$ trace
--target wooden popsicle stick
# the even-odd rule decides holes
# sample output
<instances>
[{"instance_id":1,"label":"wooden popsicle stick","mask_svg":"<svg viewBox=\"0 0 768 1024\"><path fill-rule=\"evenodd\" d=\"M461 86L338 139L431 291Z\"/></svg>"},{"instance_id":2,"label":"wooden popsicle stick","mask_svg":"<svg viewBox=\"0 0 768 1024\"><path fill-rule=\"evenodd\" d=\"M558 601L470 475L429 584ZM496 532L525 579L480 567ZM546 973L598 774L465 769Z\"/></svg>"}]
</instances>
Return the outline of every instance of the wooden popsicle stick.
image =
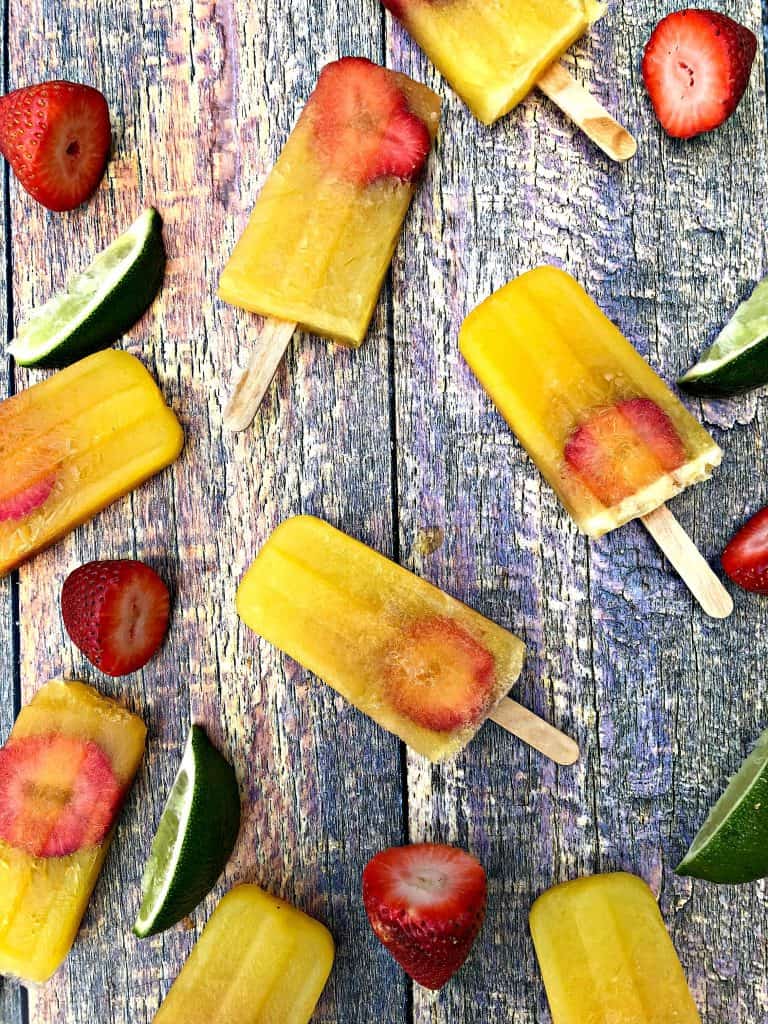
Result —
<instances>
[{"instance_id":1,"label":"wooden popsicle stick","mask_svg":"<svg viewBox=\"0 0 768 1024\"><path fill-rule=\"evenodd\" d=\"M257 344L251 356L248 366L239 378L231 398L224 411L223 421L225 429L236 432L245 430L252 422L278 369L288 345L295 332L297 324L272 318L267 318Z\"/></svg>"},{"instance_id":2,"label":"wooden popsicle stick","mask_svg":"<svg viewBox=\"0 0 768 1024\"><path fill-rule=\"evenodd\" d=\"M576 742L565 734L521 705L509 698L504 698L489 717L499 725L558 764L568 766L578 762L581 752Z\"/></svg>"},{"instance_id":3,"label":"wooden popsicle stick","mask_svg":"<svg viewBox=\"0 0 768 1024\"><path fill-rule=\"evenodd\" d=\"M734 609L732 598L694 543L666 505L662 505L642 518L643 523L705 612L712 617L720 619L728 617Z\"/></svg>"},{"instance_id":4,"label":"wooden popsicle stick","mask_svg":"<svg viewBox=\"0 0 768 1024\"><path fill-rule=\"evenodd\" d=\"M631 159L637 151L637 143L633 136L606 111L593 95L573 77L564 65L555 62L538 81L537 85L566 115L575 124L612 159L621 162Z\"/></svg>"}]
</instances>

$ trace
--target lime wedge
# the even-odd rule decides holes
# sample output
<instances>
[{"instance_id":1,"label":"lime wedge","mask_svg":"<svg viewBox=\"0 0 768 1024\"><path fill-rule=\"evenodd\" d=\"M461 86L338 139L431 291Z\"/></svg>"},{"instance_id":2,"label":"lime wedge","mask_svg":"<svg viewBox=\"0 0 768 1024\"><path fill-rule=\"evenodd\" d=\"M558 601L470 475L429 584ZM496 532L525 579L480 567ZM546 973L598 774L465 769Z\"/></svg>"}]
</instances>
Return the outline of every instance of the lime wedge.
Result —
<instances>
[{"instance_id":1,"label":"lime wedge","mask_svg":"<svg viewBox=\"0 0 768 1024\"><path fill-rule=\"evenodd\" d=\"M202 727L193 725L188 738L181 765L173 784L152 843L142 880L142 901L133 931L143 938L169 928L191 912L213 887L233 849L240 826L240 796L234 770L208 739Z\"/></svg>"},{"instance_id":2,"label":"lime wedge","mask_svg":"<svg viewBox=\"0 0 768 1024\"><path fill-rule=\"evenodd\" d=\"M70 281L66 291L55 296L35 311L20 327L8 350L21 365L54 368L64 367L101 348L108 347L131 327L143 314L156 296L163 278L166 258L162 235L162 220L155 208L146 209L129 229L98 255L86 269Z\"/></svg>"},{"instance_id":3,"label":"lime wedge","mask_svg":"<svg viewBox=\"0 0 768 1024\"><path fill-rule=\"evenodd\" d=\"M692 876L723 884L733 884L751 882L768 876L768 729L760 738L753 752L746 760L710 813L683 860L676 869L676 874Z\"/></svg>"},{"instance_id":4,"label":"lime wedge","mask_svg":"<svg viewBox=\"0 0 768 1024\"><path fill-rule=\"evenodd\" d=\"M699 362L677 382L685 392L704 397L726 397L755 389L768 383L768 277L755 288L750 298L740 305L733 317L720 334L711 348L704 353Z\"/></svg>"}]
</instances>

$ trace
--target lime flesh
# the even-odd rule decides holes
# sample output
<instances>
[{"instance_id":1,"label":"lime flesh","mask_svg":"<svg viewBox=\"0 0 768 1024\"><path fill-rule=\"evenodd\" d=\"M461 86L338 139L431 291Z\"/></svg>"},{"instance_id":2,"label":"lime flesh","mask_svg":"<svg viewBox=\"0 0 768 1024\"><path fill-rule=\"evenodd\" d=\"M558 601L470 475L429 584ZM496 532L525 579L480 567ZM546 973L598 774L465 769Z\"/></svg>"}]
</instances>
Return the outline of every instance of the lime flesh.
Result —
<instances>
[{"instance_id":1,"label":"lime flesh","mask_svg":"<svg viewBox=\"0 0 768 1024\"><path fill-rule=\"evenodd\" d=\"M138 321L156 296L163 279L166 258L162 235L162 220L156 209L148 208L128 230L98 255L86 269L70 281L66 291L56 295L36 310L19 328L8 350L20 365L51 368L64 367L93 352L109 346Z\"/></svg>"},{"instance_id":2,"label":"lime flesh","mask_svg":"<svg viewBox=\"0 0 768 1024\"><path fill-rule=\"evenodd\" d=\"M240 798L234 770L210 742L201 726L193 725L187 743L181 765L173 784L155 835L142 879L142 902L133 930L141 938L166 930L189 914L214 886L232 852L240 826Z\"/></svg>"}]
</instances>

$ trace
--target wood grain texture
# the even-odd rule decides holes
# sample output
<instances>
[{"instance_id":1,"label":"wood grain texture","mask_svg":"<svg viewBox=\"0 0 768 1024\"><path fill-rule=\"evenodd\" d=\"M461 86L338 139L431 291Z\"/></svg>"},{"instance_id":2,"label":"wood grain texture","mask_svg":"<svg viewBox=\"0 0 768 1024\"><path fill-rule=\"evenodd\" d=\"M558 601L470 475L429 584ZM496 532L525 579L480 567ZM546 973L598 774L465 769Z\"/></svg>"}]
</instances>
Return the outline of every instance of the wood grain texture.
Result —
<instances>
[{"instance_id":1,"label":"wood grain texture","mask_svg":"<svg viewBox=\"0 0 768 1024\"><path fill-rule=\"evenodd\" d=\"M40 75L86 80L106 91L115 126L115 153L105 184L89 205L66 216L49 215L10 181L9 219L2 226L13 247L14 273L0 308L0 333L12 299L17 320L44 299L151 202L164 216L170 265L161 298L124 343L153 370L185 426L188 444L178 464L0 585L0 729L5 737L13 715L13 588L20 604L20 670L24 699L51 676L83 677L142 713L150 729L148 754L73 953L53 982L30 996L29 1024L148 1023L220 894L236 880L256 881L328 923L338 943L337 964L315 1018L322 1024L547 1024L549 1017L527 929L529 904L549 885L582 873L623 867L642 874L657 892L707 1024L763 1024L768 1018L765 884L726 890L674 876L671 870L724 784L767 722L761 645L768 634L768 602L742 594L728 623L708 621L637 523L591 545L578 533L459 358L456 339L464 314L492 290L536 263L555 262L571 271L668 381L688 367L767 268L764 236L768 212L767 127L763 60L735 119L713 137L680 145L661 135L641 86L638 57L654 23L674 6L660 0L614 0L609 13L566 63L640 139L639 156L623 168L609 162L543 96L533 97L491 130L477 124L399 27L373 1L149 0L104 4L7 1L11 88ZM442 135L405 229L368 341L355 353L303 335L295 339L251 431L235 436L222 433L221 408L261 322L214 299L217 276L324 62L347 52L368 55L435 87L447 100ZM530 652L515 698L579 739L584 756L572 770L550 764L490 723L451 766L429 766L238 624L233 605L235 583L272 528L287 515L305 511L323 516L521 635ZM489 919L460 977L437 996L411 987L372 936L358 896L365 861L384 846L425 837L460 843L481 857L490 879ZM243 831L225 878L184 928L141 943L130 935L142 863L192 718L201 721L238 768L245 808ZM161 655L141 673L116 682L101 677L71 648L59 619L58 597L65 574L86 559L119 555L144 558L165 574L176 594L172 633ZM732 403L689 404L712 427L727 456L715 479L675 499L672 509L711 560L745 516L768 502L765 397L759 393ZM1 1024L20 1024L23 1015L16 986L0 985ZM727 12L759 30L758 0L733 0ZM40 376L22 371L19 387Z\"/></svg>"}]
</instances>

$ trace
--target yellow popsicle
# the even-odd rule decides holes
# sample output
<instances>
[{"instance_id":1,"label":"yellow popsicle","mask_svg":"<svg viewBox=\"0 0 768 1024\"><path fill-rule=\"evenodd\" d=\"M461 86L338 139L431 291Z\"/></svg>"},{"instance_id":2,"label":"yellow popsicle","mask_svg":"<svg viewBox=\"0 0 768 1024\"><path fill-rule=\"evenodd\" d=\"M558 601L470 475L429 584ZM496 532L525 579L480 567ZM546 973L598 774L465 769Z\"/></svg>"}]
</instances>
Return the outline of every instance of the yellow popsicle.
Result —
<instances>
[{"instance_id":1,"label":"yellow popsicle","mask_svg":"<svg viewBox=\"0 0 768 1024\"><path fill-rule=\"evenodd\" d=\"M700 1018L676 953L650 888L639 878L622 872L588 877L561 885L541 895L531 910L530 925L551 1009L553 1024L700 1024Z\"/></svg>"},{"instance_id":2,"label":"yellow popsicle","mask_svg":"<svg viewBox=\"0 0 768 1024\"><path fill-rule=\"evenodd\" d=\"M544 71L561 56L605 12L605 5L594 0L412 0L381 0L399 19L479 120L491 124L513 109L533 88Z\"/></svg>"},{"instance_id":3,"label":"yellow popsicle","mask_svg":"<svg viewBox=\"0 0 768 1024\"><path fill-rule=\"evenodd\" d=\"M82 683L54 681L43 686L19 715L6 745L0 752L0 973L42 983L54 973L70 950L111 841L114 822L143 756L146 729L141 719Z\"/></svg>"},{"instance_id":4,"label":"yellow popsicle","mask_svg":"<svg viewBox=\"0 0 768 1024\"><path fill-rule=\"evenodd\" d=\"M329 976L334 961L334 942L328 930L320 923L287 903L269 895L255 885L239 885L222 899L155 1017L155 1024L308 1024Z\"/></svg>"},{"instance_id":5,"label":"yellow popsicle","mask_svg":"<svg viewBox=\"0 0 768 1024\"><path fill-rule=\"evenodd\" d=\"M177 459L183 443L182 430L173 412L168 408L150 374L136 358L122 351L104 350L82 360L0 404L0 576L48 546Z\"/></svg>"},{"instance_id":6,"label":"yellow popsicle","mask_svg":"<svg viewBox=\"0 0 768 1024\"><path fill-rule=\"evenodd\" d=\"M251 628L313 672L381 726L394 733L416 751L435 761L451 756L466 745L520 675L525 647L515 636L378 553L314 517L302 516L288 520L275 530L244 577L237 594L239 616Z\"/></svg>"},{"instance_id":7,"label":"yellow popsicle","mask_svg":"<svg viewBox=\"0 0 768 1024\"><path fill-rule=\"evenodd\" d=\"M218 295L225 301L248 310L293 323L357 348L364 339L415 188L415 180L439 122L440 100L432 91L404 76L355 57L326 66L312 95L261 192L247 226L221 276ZM422 145L412 169L378 158L381 145L392 145L395 132ZM400 166L404 176L386 172L382 169Z\"/></svg>"},{"instance_id":8,"label":"yellow popsicle","mask_svg":"<svg viewBox=\"0 0 768 1024\"><path fill-rule=\"evenodd\" d=\"M723 456L719 447L571 276L553 267L542 267L522 275L484 301L466 318L460 334L460 349L479 380L581 529L590 536L597 537L653 510L691 484L708 478Z\"/></svg>"}]
</instances>

